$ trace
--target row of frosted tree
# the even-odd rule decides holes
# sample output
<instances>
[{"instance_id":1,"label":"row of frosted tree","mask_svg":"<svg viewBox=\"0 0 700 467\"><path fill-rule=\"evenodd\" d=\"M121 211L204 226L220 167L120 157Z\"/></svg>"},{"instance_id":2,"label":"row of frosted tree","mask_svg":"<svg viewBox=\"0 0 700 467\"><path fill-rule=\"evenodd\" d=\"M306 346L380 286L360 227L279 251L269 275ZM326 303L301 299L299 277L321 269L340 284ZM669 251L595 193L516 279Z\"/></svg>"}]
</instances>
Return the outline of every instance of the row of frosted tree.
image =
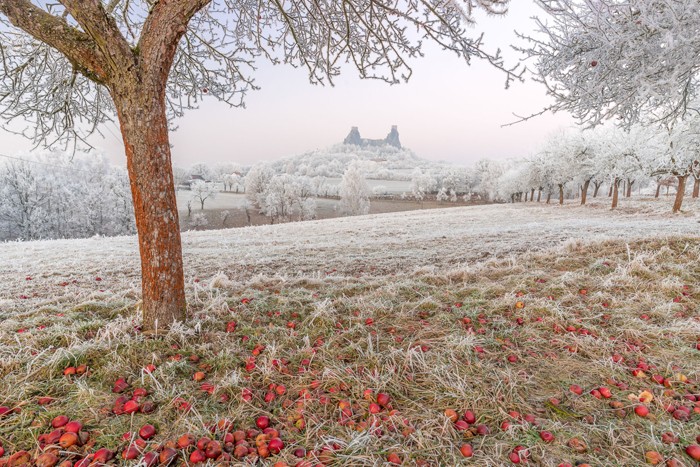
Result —
<instances>
[{"instance_id":1,"label":"row of frosted tree","mask_svg":"<svg viewBox=\"0 0 700 467\"><path fill-rule=\"evenodd\" d=\"M0 163L0 241L23 239L74 238L101 235L107 236L128 235L136 233L129 180L125 170L110 165L106 158L89 154L79 154L69 157L61 153L46 153L38 155L6 159L4 163Z\"/></svg>"},{"instance_id":2,"label":"row of frosted tree","mask_svg":"<svg viewBox=\"0 0 700 467\"><path fill-rule=\"evenodd\" d=\"M690 118L678 121L673 127L646 126L635 126L628 130L618 128L600 127L591 130L573 131L561 131L552 135L536 155L507 164L497 182L499 196L508 201L542 201L549 203L553 196L562 205L566 196L578 197L581 204L585 204L589 196L597 197L602 186L606 186L612 209L618 206L620 196L630 197L634 188L641 185L654 187L655 196L659 197L662 187L675 186L676 192L672 211L678 213L681 209L687 186L693 183L692 196L697 199L700 188L700 118Z\"/></svg>"}]
</instances>

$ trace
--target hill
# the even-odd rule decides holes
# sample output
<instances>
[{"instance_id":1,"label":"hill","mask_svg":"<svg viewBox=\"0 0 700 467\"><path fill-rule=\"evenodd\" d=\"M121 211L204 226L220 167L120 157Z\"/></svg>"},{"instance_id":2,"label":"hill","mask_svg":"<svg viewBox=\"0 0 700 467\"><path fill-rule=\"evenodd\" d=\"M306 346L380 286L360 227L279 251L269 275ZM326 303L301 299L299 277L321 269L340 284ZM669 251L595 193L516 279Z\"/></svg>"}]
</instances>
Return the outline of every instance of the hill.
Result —
<instances>
[{"instance_id":1,"label":"hill","mask_svg":"<svg viewBox=\"0 0 700 467\"><path fill-rule=\"evenodd\" d=\"M275 161L270 164L277 172L301 176L318 177L341 178L350 163L361 163L369 179L386 180L409 180L411 172L417 168L424 170L441 170L451 167L450 165L421 158L407 148L400 146L398 131L395 126L385 140L375 140L361 139L358 129L354 126L350 133L343 143L334 145L328 148L311 151L295 156Z\"/></svg>"},{"instance_id":2,"label":"hill","mask_svg":"<svg viewBox=\"0 0 700 467\"><path fill-rule=\"evenodd\" d=\"M153 456L193 463L201 456L274 465L442 465L502 466L527 459L534 465L639 466L655 456L694 466L686 452L700 432L700 293L697 289L699 252L698 215L668 216L665 201L643 200L614 213L594 201L593 206L495 205L411 212L183 234L190 319L160 340L139 334L138 254L134 237L0 244L0 404L10 411L0 415L0 444L16 461L49 453L58 460L94 462L106 452L148 462ZM60 414L83 424L78 442L62 449L52 449L53 423ZM138 435L145 425L153 426L155 434ZM135 413L124 413L128 401ZM206 448L199 452L190 439Z\"/></svg>"}]
</instances>

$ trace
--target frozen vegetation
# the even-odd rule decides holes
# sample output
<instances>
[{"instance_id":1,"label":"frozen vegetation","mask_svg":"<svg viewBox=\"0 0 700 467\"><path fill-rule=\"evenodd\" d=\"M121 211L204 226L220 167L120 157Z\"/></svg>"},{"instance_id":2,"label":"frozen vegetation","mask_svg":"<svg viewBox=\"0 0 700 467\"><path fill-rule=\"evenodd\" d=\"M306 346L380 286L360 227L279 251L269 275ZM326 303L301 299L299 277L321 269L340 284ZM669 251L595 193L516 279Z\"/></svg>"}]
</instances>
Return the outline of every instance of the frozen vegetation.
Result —
<instances>
[{"instance_id":1,"label":"frozen vegetation","mask_svg":"<svg viewBox=\"0 0 700 467\"><path fill-rule=\"evenodd\" d=\"M699 203L690 199L683 214L670 215L666 200L625 201L625 206L612 212L605 197L586 206L524 203L387 214L204 232L183 234L189 318L158 340L140 334L139 251L135 237L3 243L0 247L0 414L0 443L12 456L36 449L74 462L107 454L143 462L166 453L190 464L204 453L189 445L169 451L161 445L188 435L235 458L266 465L381 465L386 459L411 465L508 465L515 456L546 467L581 461L600 466L639 466L649 458L675 459L680 466L692 467L686 452L700 428L697 403L700 353L697 280ZM81 422L87 444L58 452L49 447L57 415ZM242 435L245 447L254 445L260 424L270 423L278 437L243 452L225 440ZM156 435L141 442L135 433L153 426Z\"/></svg>"}]
</instances>

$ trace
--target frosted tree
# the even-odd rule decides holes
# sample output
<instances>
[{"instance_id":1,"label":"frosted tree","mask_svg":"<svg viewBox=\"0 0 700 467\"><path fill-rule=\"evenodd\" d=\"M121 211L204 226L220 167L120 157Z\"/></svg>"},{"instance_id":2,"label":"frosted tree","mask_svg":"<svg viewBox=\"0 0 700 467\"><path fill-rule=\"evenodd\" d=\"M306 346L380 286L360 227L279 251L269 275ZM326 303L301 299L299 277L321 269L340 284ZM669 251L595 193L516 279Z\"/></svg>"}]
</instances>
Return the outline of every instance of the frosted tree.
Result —
<instances>
[{"instance_id":1,"label":"frosted tree","mask_svg":"<svg viewBox=\"0 0 700 467\"><path fill-rule=\"evenodd\" d=\"M265 187L264 191L256 197L260 200L259 211L270 218L273 223L275 220L290 221L295 215L299 221L313 218L316 213L316 203L313 198L314 190L309 177L300 177L287 174L274 175Z\"/></svg>"},{"instance_id":2,"label":"frosted tree","mask_svg":"<svg viewBox=\"0 0 700 467\"><path fill-rule=\"evenodd\" d=\"M198 163L189 168L189 174L192 176L197 175L202 177L206 181L213 181L217 179L217 172L215 168L213 168L206 164L202 163Z\"/></svg>"},{"instance_id":3,"label":"frosted tree","mask_svg":"<svg viewBox=\"0 0 700 467\"><path fill-rule=\"evenodd\" d=\"M529 187L527 176L524 174L527 167L522 161L510 161L506 169L498 179L499 195L502 200L509 200L513 203L523 201L524 199L523 195L527 192Z\"/></svg>"},{"instance_id":4,"label":"frosted tree","mask_svg":"<svg viewBox=\"0 0 700 467\"><path fill-rule=\"evenodd\" d=\"M537 200L538 204L541 200L542 191L551 184L547 170L547 166L544 154L538 154L527 159L526 159L525 163L527 166L525 176L527 179L527 184L531 189L531 195L530 200L534 202L534 192L537 191Z\"/></svg>"},{"instance_id":5,"label":"frosted tree","mask_svg":"<svg viewBox=\"0 0 700 467\"><path fill-rule=\"evenodd\" d=\"M0 172L0 219L7 227L8 235L25 240L39 238L44 230L42 224L46 218L45 211L48 207L50 192L42 176L36 172L30 163L21 161L9 161Z\"/></svg>"},{"instance_id":6,"label":"frosted tree","mask_svg":"<svg viewBox=\"0 0 700 467\"><path fill-rule=\"evenodd\" d=\"M582 145L580 138L576 135L562 130L554 133L549 136L542 150L544 157L543 162L548 166L545 170L547 171L547 178L551 183L550 192L553 187L558 191L559 204L564 204L565 186L577 177L577 160L589 149Z\"/></svg>"},{"instance_id":7,"label":"frosted tree","mask_svg":"<svg viewBox=\"0 0 700 467\"><path fill-rule=\"evenodd\" d=\"M265 203L263 194L267 189L274 175L272 168L266 164L258 164L253 166L244 179L245 195L250 204L261 209Z\"/></svg>"},{"instance_id":8,"label":"frosted tree","mask_svg":"<svg viewBox=\"0 0 700 467\"><path fill-rule=\"evenodd\" d=\"M455 202L457 201L457 196L466 193L470 190L467 188L469 176L466 169L450 169L441 177L440 184L441 188L449 198L450 201Z\"/></svg>"},{"instance_id":9,"label":"frosted tree","mask_svg":"<svg viewBox=\"0 0 700 467\"><path fill-rule=\"evenodd\" d=\"M77 238L99 235L121 235L134 233L133 212L128 178L124 170L111 167L104 156L77 153L73 155L52 152L28 156L0 165L0 239Z\"/></svg>"},{"instance_id":10,"label":"frosted tree","mask_svg":"<svg viewBox=\"0 0 700 467\"><path fill-rule=\"evenodd\" d=\"M191 185L191 196L194 201L200 203L200 209L204 210L206 200L216 198L217 190L214 183L210 182L206 182L201 180L195 180Z\"/></svg>"},{"instance_id":11,"label":"frosted tree","mask_svg":"<svg viewBox=\"0 0 700 467\"><path fill-rule=\"evenodd\" d=\"M420 168L415 168L411 175L411 190L414 198L422 203L422 202L426 196L435 190L437 183L435 179L431 174L423 172Z\"/></svg>"},{"instance_id":12,"label":"frosted tree","mask_svg":"<svg viewBox=\"0 0 700 467\"><path fill-rule=\"evenodd\" d=\"M700 3L689 0L637 0L633 2L614 0L536 0L547 16L543 19L536 19L537 31L533 36L523 36L531 45L520 49L534 62L535 79L545 84L549 92L556 100L550 110L567 110L582 122L594 124L613 117L626 126L645 121L673 121L695 108L693 100L697 97L700 74L700 38L694 32L700 28Z\"/></svg>"},{"instance_id":13,"label":"frosted tree","mask_svg":"<svg viewBox=\"0 0 700 467\"><path fill-rule=\"evenodd\" d=\"M488 200L492 200L498 192L498 179L503 172L503 168L497 162L486 159L481 159L476 163L474 173L474 190L479 194L482 199Z\"/></svg>"},{"instance_id":14,"label":"frosted tree","mask_svg":"<svg viewBox=\"0 0 700 467\"><path fill-rule=\"evenodd\" d=\"M630 185L644 170L644 161L647 153L654 154L656 150L653 144L655 134L647 129L640 126L634 126L630 131L617 128L609 128L599 133L597 140L597 150L600 156L599 162L601 171L609 177L610 181L611 209L617 208L619 201L619 188L624 180Z\"/></svg>"},{"instance_id":15,"label":"frosted tree","mask_svg":"<svg viewBox=\"0 0 700 467\"><path fill-rule=\"evenodd\" d=\"M661 148L654 158L649 158L651 170L650 174L654 176L666 176L671 175L677 178L677 189L672 212L677 212L681 210L688 177L694 177L693 197L697 197L700 186L700 118L690 115L677 122L665 132L660 134L659 141Z\"/></svg>"},{"instance_id":16,"label":"frosted tree","mask_svg":"<svg viewBox=\"0 0 700 467\"><path fill-rule=\"evenodd\" d=\"M235 172L233 173L229 173L222 175L221 179L224 186L224 191L234 191L235 186L235 192L238 193L243 182L243 179L240 174Z\"/></svg>"},{"instance_id":17,"label":"frosted tree","mask_svg":"<svg viewBox=\"0 0 700 467\"><path fill-rule=\"evenodd\" d=\"M423 42L432 41L466 59L479 58L506 72L506 83L518 76L505 69L499 53L486 52L480 36L471 37L467 32L478 10L497 15L505 13L509 0L413 0L388 2L336 1L241 2L230 0L62 0L55 2L23 0L0 0L0 117L11 125L17 120L27 127L25 134L39 143L87 142L87 137L108 121L118 121L125 146L141 255L143 329L146 333L168 328L169 324L186 316L182 253L169 138L170 119L197 105L205 94L233 105L240 105L245 94L252 89L256 58L305 67L312 83L330 84L348 62L364 77L396 83L411 77L410 59L420 56Z\"/></svg>"},{"instance_id":18,"label":"frosted tree","mask_svg":"<svg viewBox=\"0 0 700 467\"><path fill-rule=\"evenodd\" d=\"M371 192L362 172L356 164L351 164L345 172L342 178L339 190L340 194L340 203L341 211L348 215L361 215L369 213L370 205L369 197Z\"/></svg>"}]
</instances>

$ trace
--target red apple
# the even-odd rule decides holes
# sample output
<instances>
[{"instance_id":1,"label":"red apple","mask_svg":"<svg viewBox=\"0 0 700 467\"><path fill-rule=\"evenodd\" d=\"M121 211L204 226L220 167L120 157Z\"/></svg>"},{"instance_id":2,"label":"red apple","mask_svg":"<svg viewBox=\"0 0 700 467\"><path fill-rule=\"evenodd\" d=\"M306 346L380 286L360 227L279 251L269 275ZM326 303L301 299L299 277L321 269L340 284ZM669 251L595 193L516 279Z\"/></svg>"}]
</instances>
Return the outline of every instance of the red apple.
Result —
<instances>
[{"instance_id":1,"label":"red apple","mask_svg":"<svg viewBox=\"0 0 700 467\"><path fill-rule=\"evenodd\" d=\"M72 432L67 432L69 433L65 433L59 438L58 443L62 448L66 449L79 443L79 438L77 434Z\"/></svg>"},{"instance_id":2,"label":"red apple","mask_svg":"<svg viewBox=\"0 0 700 467\"><path fill-rule=\"evenodd\" d=\"M282 440L279 438L274 438L269 441L268 446L269 451L273 454L277 454L284 448L284 444Z\"/></svg>"},{"instance_id":3,"label":"red apple","mask_svg":"<svg viewBox=\"0 0 700 467\"><path fill-rule=\"evenodd\" d=\"M466 422L470 424L474 424L476 422L476 418L475 413L470 410L466 410L463 416L463 417Z\"/></svg>"},{"instance_id":4,"label":"red apple","mask_svg":"<svg viewBox=\"0 0 700 467\"><path fill-rule=\"evenodd\" d=\"M124 378L120 378L115 381L112 392L117 393L121 393L128 388L128 384Z\"/></svg>"},{"instance_id":5,"label":"red apple","mask_svg":"<svg viewBox=\"0 0 700 467\"><path fill-rule=\"evenodd\" d=\"M215 459L219 457L222 453L222 449L221 444L217 441L213 440L208 442L205 448L205 454L208 459Z\"/></svg>"},{"instance_id":6,"label":"red apple","mask_svg":"<svg viewBox=\"0 0 700 467\"><path fill-rule=\"evenodd\" d=\"M261 416L256 419L256 425L259 429L263 430L268 427L270 423L270 419L266 416Z\"/></svg>"},{"instance_id":7,"label":"red apple","mask_svg":"<svg viewBox=\"0 0 700 467\"><path fill-rule=\"evenodd\" d=\"M193 435L189 434L183 434L177 441L177 445L180 449L184 449L195 444L196 441Z\"/></svg>"},{"instance_id":8,"label":"red apple","mask_svg":"<svg viewBox=\"0 0 700 467\"><path fill-rule=\"evenodd\" d=\"M473 447L469 444L464 444L460 447L460 451L463 456L468 458L473 456Z\"/></svg>"},{"instance_id":9,"label":"red apple","mask_svg":"<svg viewBox=\"0 0 700 467\"><path fill-rule=\"evenodd\" d=\"M207 461L207 457L204 451L197 449L192 452L189 457L190 462L194 464L205 462Z\"/></svg>"},{"instance_id":10,"label":"red apple","mask_svg":"<svg viewBox=\"0 0 700 467\"><path fill-rule=\"evenodd\" d=\"M161 465L168 465L174 461L178 455L178 453L175 449L171 448L164 448L160 453L158 457L158 461L159 461Z\"/></svg>"},{"instance_id":11,"label":"red apple","mask_svg":"<svg viewBox=\"0 0 700 467\"><path fill-rule=\"evenodd\" d=\"M544 442L549 443L553 442L555 438L553 434L551 432L547 431L543 431L539 433L540 438L544 441Z\"/></svg>"},{"instance_id":12,"label":"red apple","mask_svg":"<svg viewBox=\"0 0 700 467\"><path fill-rule=\"evenodd\" d=\"M77 433L79 433L82 428L82 424L78 421L71 421L67 423L66 423L64 427L63 427L66 432Z\"/></svg>"},{"instance_id":13,"label":"red apple","mask_svg":"<svg viewBox=\"0 0 700 467\"><path fill-rule=\"evenodd\" d=\"M108 449L104 448L100 448L94 453L93 462L97 465L102 465L108 463L114 456L114 452Z\"/></svg>"},{"instance_id":14,"label":"red apple","mask_svg":"<svg viewBox=\"0 0 700 467\"><path fill-rule=\"evenodd\" d=\"M378 393L376 398L377 402L380 406L385 407L389 404L390 398L389 394L383 393Z\"/></svg>"},{"instance_id":15,"label":"red apple","mask_svg":"<svg viewBox=\"0 0 700 467\"><path fill-rule=\"evenodd\" d=\"M64 426L69 422L69 418L67 416L63 415L59 415L52 420L51 425L54 428L59 428Z\"/></svg>"},{"instance_id":16,"label":"red apple","mask_svg":"<svg viewBox=\"0 0 700 467\"><path fill-rule=\"evenodd\" d=\"M154 426L149 424L145 424L147 425L142 426L140 430L139 431L139 436L145 440L147 440L151 438L156 434L156 430Z\"/></svg>"},{"instance_id":17,"label":"red apple","mask_svg":"<svg viewBox=\"0 0 700 467\"><path fill-rule=\"evenodd\" d=\"M649 413L649 411L647 407L643 405L639 405L635 406L634 410L637 415L641 417L646 417Z\"/></svg>"},{"instance_id":18,"label":"red apple","mask_svg":"<svg viewBox=\"0 0 700 467\"><path fill-rule=\"evenodd\" d=\"M685 451L687 455L691 457L692 459L696 461L700 461L700 445L696 445L694 444L686 447Z\"/></svg>"},{"instance_id":19,"label":"red apple","mask_svg":"<svg viewBox=\"0 0 700 467\"><path fill-rule=\"evenodd\" d=\"M45 452L36 457L34 463L35 467L54 467L58 463L59 459L56 455L50 452Z\"/></svg>"},{"instance_id":20,"label":"red apple","mask_svg":"<svg viewBox=\"0 0 700 467\"><path fill-rule=\"evenodd\" d=\"M139 410L139 403L133 400L130 400L125 403L124 404L123 408L124 412L130 414L135 412Z\"/></svg>"}]
</instances>

